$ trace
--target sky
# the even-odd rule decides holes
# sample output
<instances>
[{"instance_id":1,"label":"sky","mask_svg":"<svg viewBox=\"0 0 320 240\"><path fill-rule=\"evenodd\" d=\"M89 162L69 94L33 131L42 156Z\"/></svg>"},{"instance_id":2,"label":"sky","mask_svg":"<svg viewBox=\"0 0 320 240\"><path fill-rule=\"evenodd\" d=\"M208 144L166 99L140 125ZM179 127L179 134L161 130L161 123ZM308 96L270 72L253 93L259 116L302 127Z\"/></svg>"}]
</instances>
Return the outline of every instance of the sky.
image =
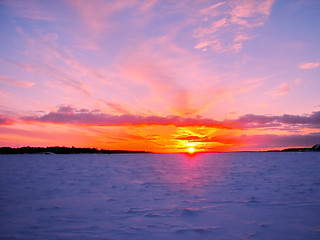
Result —
<instances>
[{"instance_id":1,"label":"sky","mask_svg":"<svg viewBox=\"0 0 320 240\"><path fill-rule=\"evenodd\" d=\"M0 0L0 146L20 147L25 146L59 146L92 147L100 149L140 150L156 152L184 152L191 147L198 151L234 151L280 149L288 147L311 146L320 142L320 0L199 0L195 1L143 0L120 0L116 1L100 0L58 0L54 1L16 0Z\"/></svg>"}]
</instances>

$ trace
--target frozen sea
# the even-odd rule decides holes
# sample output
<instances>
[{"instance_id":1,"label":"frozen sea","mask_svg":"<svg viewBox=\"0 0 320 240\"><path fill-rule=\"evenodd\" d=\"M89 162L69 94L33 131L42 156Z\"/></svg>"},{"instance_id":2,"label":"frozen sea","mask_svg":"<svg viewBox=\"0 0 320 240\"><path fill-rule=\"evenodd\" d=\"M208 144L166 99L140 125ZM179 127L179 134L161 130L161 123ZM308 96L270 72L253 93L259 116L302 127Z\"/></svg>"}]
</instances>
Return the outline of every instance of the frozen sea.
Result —
<instances>
[{"instance_id":1,"label":"frozen sea","mask_svg":"<svg viewBox=\"0 0 320 240\"><path fill-rule=\"evenodd\" d=\"M130 154L108 155L90 154L68 155L0 155L0 239L168 239L316 239L320 239L320 153L304 152L306 153L218 153L189 155L185 154Z\"/></svg>"}]
</instances>

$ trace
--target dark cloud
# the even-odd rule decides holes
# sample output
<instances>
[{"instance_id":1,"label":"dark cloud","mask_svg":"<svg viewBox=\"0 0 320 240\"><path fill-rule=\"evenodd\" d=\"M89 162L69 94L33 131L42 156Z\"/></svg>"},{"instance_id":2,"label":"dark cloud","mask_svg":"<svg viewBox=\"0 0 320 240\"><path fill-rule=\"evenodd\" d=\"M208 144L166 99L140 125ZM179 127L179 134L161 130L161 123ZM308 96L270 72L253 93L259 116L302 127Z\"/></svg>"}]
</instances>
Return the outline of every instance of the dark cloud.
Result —
<instances>
[{"instance_id":1,"label":"dark cloud","mask_svg":"<svg viewBox=\"0 0 320 240\"><path fill-rule=\"evenodd\" d=\"M248 136L244 135L239 137L242 141L253 146L257 146L261 147L263 145L267 147L267 148L278 147L304 146L312 146L316 144L320 143L320 132L316 132L318 133L312 133L304 135L299 134L289 135L275 135L271 134L261 135Z\"/></svg>"},{"instance_id":2,"label":"dark cloud","mask_svg":"<svg viewBox=\"0 0 320 240\"><path fill-rule=\"evenodd\" d=\"M106 114L96 110L90 111L82 109L78 110L69 106L62 106L55 112L51 112L47 114L40 116L33 116L25 117L23 120L44 122L59 123L92 125L109 126L136 125L163 125L186 126L207 126L219 128L231 128L224 125L221 122L210 119L202 118L199 117L195 118L184 118L177 116L168 116L164 117L160 116L142 116L126 114L118 115L114 115Z\"/></svg>"},{"instance_id":3,"label":"dark cloud","mask_svg":"<svg viewBox=\"0 0 320 240\"><path fill-rule=\"evenodd\" d=\"M316 111L318 112L313 112L312 114L306 115L292 115L286 114L279 116L270 116L260 115L248 114L240 117L232 122L239 125L240 126L246 128L251 128L274 127L278 127L284 124L287 125L311 125L309 126L315 128L315 126L320 127L320 111Z\"/></svg>"},{"instance_id":4,"label":"dark cloud","mask_svg":"<svg viewBox=\"0 0 320 240\"><path fill-rule=\"evenodd\" d=\"M0 115L0 125L9 125L13 122L11 120L5 117Z\"/></svg>"},{"instance_id":5,"label":"dark cloud","mask_svg":"<svg viewBox=\"0 0 320 240\"><path fill-rule=\"evenodd\" d=\"M291 115L285 114L281 116L269 116L249 114L240 117L234 120L229 120L219 121L207 118L203 118L199 116L191 118L185 118L178 116L170 115L172 116L143 116L128 114L117 115L105 114L98 110L90 111L86 109L76 109L70 106L61 106L57 111L48 113L41 116L33 116L25 117L24 120L33 121L59 123L76 124L110 126L133 125L172 125L180 127L185 126L203 126L227 129L238 129L261 128L277 128L281 127L285 129L289 129L293 126L298 126L314 128L320 128L320 111L307 115Z\"/></svg>"}]
</instances>

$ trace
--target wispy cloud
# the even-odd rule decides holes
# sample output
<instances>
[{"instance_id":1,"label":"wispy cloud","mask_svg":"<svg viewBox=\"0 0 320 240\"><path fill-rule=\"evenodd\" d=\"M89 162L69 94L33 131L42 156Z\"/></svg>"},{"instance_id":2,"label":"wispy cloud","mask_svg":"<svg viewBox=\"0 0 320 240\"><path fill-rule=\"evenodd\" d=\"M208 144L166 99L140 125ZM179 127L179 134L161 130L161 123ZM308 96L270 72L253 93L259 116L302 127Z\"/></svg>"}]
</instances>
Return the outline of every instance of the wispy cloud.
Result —
<instances>
[{"instance_id":1,"label":"wispy cloud","mask_svg":"<svg viewBox=\"0 0 320 240\"><path fill-rule=\"evenodd\" d=\"M9 84L10 84L21 87L29 88L33 86L34 86L35 82L28 81L24 80L21 80L6 76L0 76L0 81L5 82Z\"/></svg>"},{"instance_id":2,"label":"wispy cloud","mask_svg":"<svg viewBox=\"0 0 320 240\"><path fill-rule=\"evenodd\" d=\"M78 80L72 73L69 68L69 73L62 68L55 65L51 64L51 62L46 59L43 66L36 66L29 64L27 64L10 60L5 61L29 73L45 74L46 76L55 79L53 80L58 80L63 84L69 88L81 93L87 96L90 96L86 85ZM36 83L28 81L16 80L12 78L1 77L0 80L8 82L17 85L27 87L31 87ZM45 54L46 51L42 52Z\"/></svg>"},{"instance_id":3,"label":"wispy cloud","mask_svg":"<svg viewBox=\"0 0 320 240\"><path fill-rule=\"evenodd\" d=\"M250 28L258 26L263 25L265 21L270 14L272 5L273 5L274 1L275 0L266 0L262 1L252 0L247 0L243 1L230 1L230 6L231 4L232 8L230 12L231 17L230 21L239 25L242 25Z\"/></svg>"},{"instance_id":4,"label":"wispy cloud","mask_svg":"<svg viewBox=\"0 0 320 240\"><path fill-rule=\"evenodd\" d=\"M113 17L117 14L121 12L129 9L133 9L133 13L137 13L137 15L134 22L139 22L141 17L145 15L149 15L152 8L157 2L157 0L147 1L133 0L111 1L96 0L92 5L90 1L84 0L65 0L66 3L74 9L75 9L78 14L91 33L98 36L100 34L118 26L118 22L111 19ZM128 25L132 24L132 22L127 22ZM130 11L129 15L132 14Z\"/></svg>"},{"instance_id":5,"label":"wispy cloud","mask_svg":"<svg viewBox=\"0 0 320 240\"><path fill-rule=\"evenodd\" d=\"M126 109L125 109L124 105L123 107L120 103L113 102L102 100L101 101L101 102L108 106L110 110L116 114L130 114L130 111Z\"/></svg>"},{"instance_id":6,"label":"wispy cloud","mask_svg":"<svg viewBox=\"0 0 320 240\"><path fill-rule=\"evenodd\" d=\"M58 19L52 10L53 9L44 8L42 3L41 5L41 1L33 0L25 1L21 0L11 1L6 0L1 2L1 3L11 7L15 15L19 17L35 20L50 21L54 21L58 20Z\"/></svg>"},{"instance_id":7,"label":"wispy cloud","mask_svg":"<svg viewBox=\"0 0 320 240\"><path fill-rule=\"evenodd\" d=\"M83 21L91 31L91 33L100 34L104 30L109 27L110 27L111 21L109 21L109 17L115 12L125 8L130 1L120 1L112 2L108 1L98 0L93 4L89 4L89 2L85 0L73 0L65 2L74 7L79 14Z\"/></svg>"},{"instance_id":8,"label":"wispy cloud","mask_svg":"<svg viewBox=\"0 0 320 240\"><path fill-rule=\"evenodd\" d=\"M211 49L220 52L234 51L236 52L240 51L243 46L243 42L252 39L253 37L250 33L251 29L263 25L270 14L274 0L266 0L262 1L256 0L246 0L242 1L221 1L212 5L213 6L206 7L200 10L200 25L194 31L194 36L198 41L194 48L204 50Z\"/></svg>"},{"instance_id":9,"label":"wispy cloud","mask_svg":"<svg viewBox=\"0 0 320 240\"><path fill-rule=\"evenodd\" d=\"M301 83L301 79L297 79L292 83L283 83L277 88L272 92L271 93L272 96L280 96L285 95L294 87L300 84Z\"/></svg>"},{"instance_id":10,"label":"wispy cloud","mask_svg":"<svg viewBox=\"0 0 320 240\"><path fill-rule=\"evenodd\" d=\"M30 64L21 62L8 59L1 59L0 57L0 61L8 63L21 69L25 71L26 72L36 72L42 69L39 68L39 67L33 64Z\"/></svg>"},{"instance_id":11,"label":"wispy cloud","mask_svg":"<svg viewBox=\"0 0 320 240\"><path fill-rule=\"evenodd\" d=\"M307 63L303 63L300 65L299 66L300 69L314 69L319 67L320 66L320 62L305 62Z\"/></svg>"}]
</instances>

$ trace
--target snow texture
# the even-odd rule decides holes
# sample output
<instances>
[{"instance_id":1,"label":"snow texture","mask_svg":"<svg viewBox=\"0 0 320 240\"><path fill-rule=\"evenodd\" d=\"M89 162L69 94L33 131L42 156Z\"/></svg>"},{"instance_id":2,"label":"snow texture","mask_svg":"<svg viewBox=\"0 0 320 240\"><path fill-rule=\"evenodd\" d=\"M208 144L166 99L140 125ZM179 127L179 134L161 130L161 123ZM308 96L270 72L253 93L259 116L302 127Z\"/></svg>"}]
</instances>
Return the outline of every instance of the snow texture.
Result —
<instances>
[{"instance_id":1,"label":"snow texture","mask_svg":"<svg viewBox=\"0 0 320 240\"><path fill-rule=\"evenodd\" d=\"M320 153L228 153L196 154L192 156L185 154L131 154L109 155L90 154L68 155L0 155L0 239L7 239L173 239L320 239Z\"/></svg>"}]
</instances>

